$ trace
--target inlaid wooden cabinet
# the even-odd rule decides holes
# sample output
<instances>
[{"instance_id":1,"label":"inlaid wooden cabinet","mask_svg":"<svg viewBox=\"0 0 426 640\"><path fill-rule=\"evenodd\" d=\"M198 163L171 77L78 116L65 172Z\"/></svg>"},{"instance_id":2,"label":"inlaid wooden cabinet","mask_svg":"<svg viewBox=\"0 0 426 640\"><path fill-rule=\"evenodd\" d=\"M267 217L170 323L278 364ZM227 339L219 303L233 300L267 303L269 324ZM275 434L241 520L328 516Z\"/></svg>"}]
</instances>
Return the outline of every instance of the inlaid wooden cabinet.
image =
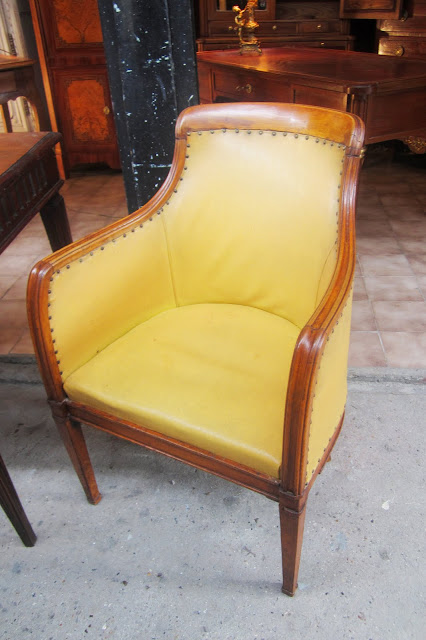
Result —
<instances>
[{"instance_id":1,"label":"inlaid wooden cabinet","mask_svg":"<svg viewBox=\"0 0 426 640\"><path fill-rule=\"evenodd\" d=\"M105 163L114 168L120 168L120 163L110 95L99 14L96 0L31 0L32 17L41 61L44 68L44 82L53 128L57 123L57 128L63 134L64 163L67 170L78 164L93 163Z\"/></svg>"},{"instance_id":2,"label":"inlaid wooden cabinet","mask_svg":"<svg viewBox=\"0 0 426 640\"><path fill-rule=\"evenodd\" d=\"M259 8L256 12L256 17L259 24L256 34L260 41L262 48L282 46L301 47L317 47L337 49L353 49L353 37L349 35L349 21L340 19L339 14L339 0L320 0L307 2L298 0L259 0ZM234 5L245 6L247 0L198 0L198 11L199 15L197 47L199 51L219 49L229 49L238 47L237 27L235 23L235 14L231 11Z\"/></svg>"}]
</instances>

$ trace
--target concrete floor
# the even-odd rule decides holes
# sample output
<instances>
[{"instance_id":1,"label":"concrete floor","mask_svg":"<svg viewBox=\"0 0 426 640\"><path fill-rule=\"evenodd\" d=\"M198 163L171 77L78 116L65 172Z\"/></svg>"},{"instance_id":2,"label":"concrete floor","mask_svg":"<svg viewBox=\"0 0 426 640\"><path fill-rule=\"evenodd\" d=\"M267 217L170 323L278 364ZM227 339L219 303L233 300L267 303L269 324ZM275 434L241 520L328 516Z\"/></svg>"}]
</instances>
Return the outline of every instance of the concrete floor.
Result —
<instances>
[{"instance_id":1,"label":"concrete floor","mask_svg":"<svg viewBox=\"0 0 426 640\"><path fill-rule=\"evenodd\" d=\"M97 506L88 505L50 417L43 390L31 359L0 362L1 452L38 538L35 548L25 548L4 514L0 513L0 639L75 640L86 638L122 640L251 640L300 639L355 640L424 639L425 618L425 519L424 420L426 413L425 371L351 369L350 388L345 425L329 464L314 486L309 499L298 591L293 600L280 593L280 553L277 505L261 496L99 432L87 429L87 438L103 499Z\"/></svg>"}]
</instances>

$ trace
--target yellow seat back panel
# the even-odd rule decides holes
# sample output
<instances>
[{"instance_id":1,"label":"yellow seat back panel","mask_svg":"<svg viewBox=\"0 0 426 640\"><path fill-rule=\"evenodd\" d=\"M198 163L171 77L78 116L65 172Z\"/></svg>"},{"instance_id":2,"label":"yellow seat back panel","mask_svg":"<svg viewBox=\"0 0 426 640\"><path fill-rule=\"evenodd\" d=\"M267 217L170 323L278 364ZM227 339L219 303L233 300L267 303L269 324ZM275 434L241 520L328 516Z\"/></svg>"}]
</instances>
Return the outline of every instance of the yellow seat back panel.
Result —
<instances>
[{"instance_id":1,"label":"yellow seat back panel","mask_svg":"<svg viewBox=\"0 0 426 640\"><path fill-rule=\"evenodd\" d=\"M49 300L52 333L63 381L71 373L116 339L144 320L175 305L166 244L163 226L158 215L118 238L112 239L80 259L73 261L59 272L54 272L50 285Z\"/></svg>"},{"instance_id":2,"label":"yellow seat back panel","mask_svg":"<svg viewBox=\"0 0 426 640\"><path fill-rule=\"evenodd\" d=\"M191 444L278 478L281 463L284 413L288 376L295 343L299 333L297 327L275 315L244 306L220 304L200 304L166 311L144 322L116 341L71 375L66 382L65 389L71 399L102 410L145 427Z\"/></svg>"},{"instance_id":3,"label":"yellow seat back panel","mask_svg":"<svg viewBox=\"0 0 426 640\"><path fill-rule=\"evenodd\" d=\"M247 305L277 314L302 328L315 308L323 269L336 241L340 192L340 175L344 153L344 146L311 137L277 132L218 130L191 133L183 178L164 211L164 220L177 305L213 302Z\"/></svg>"}]
</instances>

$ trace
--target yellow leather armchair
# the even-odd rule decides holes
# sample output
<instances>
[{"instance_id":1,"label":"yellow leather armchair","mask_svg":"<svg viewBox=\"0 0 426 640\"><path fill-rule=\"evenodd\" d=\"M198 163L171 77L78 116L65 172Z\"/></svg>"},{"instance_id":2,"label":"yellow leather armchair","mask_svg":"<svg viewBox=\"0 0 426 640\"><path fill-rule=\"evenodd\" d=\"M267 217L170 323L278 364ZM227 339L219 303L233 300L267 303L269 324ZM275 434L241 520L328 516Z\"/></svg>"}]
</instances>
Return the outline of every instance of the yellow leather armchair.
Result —
<instances>
[{"instance_id":1,"label":"yellow leather armchair","mask_svg":"<svg viewBox=\"0 0 426 640\"><path fill-rule=\"evenodd\" d=\"M258 492L279 503L283 564L283 591L291 596L296 590L306 502L312 483L328 458L343 422L354 263L354 208L364 128L358 117L341 112L302 105L240 103L198 106L185 110L177 120L175 153L169 176L151 201L131 215L47 257L33 268L28 284L28 313L35 349L53 415L89 501L96 504L100 498L81 428L82 422L203 469Z\"/></svg>"}]
</instances>

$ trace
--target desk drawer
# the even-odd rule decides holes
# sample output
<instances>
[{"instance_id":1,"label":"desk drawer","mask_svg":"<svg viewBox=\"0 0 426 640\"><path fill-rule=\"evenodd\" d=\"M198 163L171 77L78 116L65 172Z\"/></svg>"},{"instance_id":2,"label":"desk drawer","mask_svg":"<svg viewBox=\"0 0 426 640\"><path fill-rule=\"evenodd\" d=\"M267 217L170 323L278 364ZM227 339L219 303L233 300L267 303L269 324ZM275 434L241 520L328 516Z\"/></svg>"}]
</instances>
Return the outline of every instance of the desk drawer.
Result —
<instances>
[{"instance_id":1,"label":"desk drawer","mask_svg":"<svg viewBox=\"0 0 426 640\"><path fill-rule=\"evenodd\" d=\"M276 81L263 79L254 74L246 73L241 73L225 70L217 70L212 72L213 90L213 102L221 98L230 99L234 101L274 101L283 102L292 101L289 82L284 80Z\"/></svg>"}]
</instances>

